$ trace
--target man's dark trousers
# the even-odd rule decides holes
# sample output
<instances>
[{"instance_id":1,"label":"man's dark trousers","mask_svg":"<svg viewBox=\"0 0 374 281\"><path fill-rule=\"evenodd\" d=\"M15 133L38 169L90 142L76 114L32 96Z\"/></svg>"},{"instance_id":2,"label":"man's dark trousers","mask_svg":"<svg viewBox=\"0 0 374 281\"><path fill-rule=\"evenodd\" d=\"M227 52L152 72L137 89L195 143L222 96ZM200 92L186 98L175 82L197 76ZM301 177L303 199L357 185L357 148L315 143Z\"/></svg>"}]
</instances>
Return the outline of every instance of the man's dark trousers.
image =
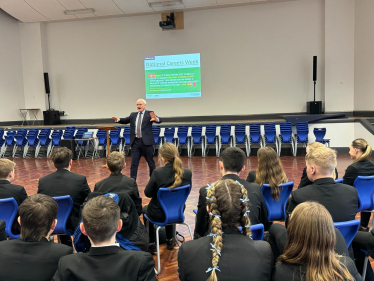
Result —
<instances>
[{"instance_id":1,"label":"man's dark trousers","mask_svg":"<svg viewBox=\"0 0 374 281\"><path fill-rule=\"evenodd\" d=\"M153 145L144 145L142 138L135 138L132 144L131 149L132 160L131 165L131 170L130 177L135 179L136 181L137 175L139 162L142 155L144 156L148 164L149 168L150 176L155 168L156 168L155 163L153 159L153 149L154 151Z\"/></svg>"}]
</instances>

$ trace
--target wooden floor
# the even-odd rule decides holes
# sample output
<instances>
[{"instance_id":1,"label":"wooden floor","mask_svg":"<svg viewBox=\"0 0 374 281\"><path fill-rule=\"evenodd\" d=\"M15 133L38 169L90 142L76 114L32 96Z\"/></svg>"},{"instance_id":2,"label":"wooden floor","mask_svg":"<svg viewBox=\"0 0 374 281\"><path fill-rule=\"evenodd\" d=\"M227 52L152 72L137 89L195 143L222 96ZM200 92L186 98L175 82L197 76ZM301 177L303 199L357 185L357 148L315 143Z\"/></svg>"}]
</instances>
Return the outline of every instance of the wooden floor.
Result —
<instances>
[{"instance_id":1,"label":"wooden floor","mask_svg":"<svg viewBox=\"0 0 374 281\"><path fill-rule=\"evenodd\" d=\"M186 221L194 230L195 216L192 210L197 206L199 191L200 188L208 183L211 183L221 178L219 171L218 158L214 156L209 156L205 158L198 156L191 157L193 158L181 157L183 166L192 170L192 190L187 202L185 213L186 217ZM39 178L55 171L53 163L45 158L33 159L34 158L26 159L16 158L16 179L14 183L25 187L28 195L36 194ZM95 183L109 175L109 171L101 167L105 162L105 158L91 159L81 159L73 161L72 172L82 174L86 176L90 187L93 190ZM177 272L177 260L178 248L169 252L164 245L161 248L161 258L162 272L158 277L159 280L179 280ZM289 180L294 182L297 188L305 163L304 156L281 156L281 160ZM148 205L149 199L144 196L144 189L149 179L148 167L143 157L140 163L137 183L139 188L140 195L143 199L143 205ZM347 148L347 154L338 156L338 168L339 177L343 176L346 168L352 162L348 154ZM245 180L249 171L257 168L257 157L253 156L246 159L246 170L240 177ZM130 172L131 157L126 157L126 163L128 168L124 169L123 173L129 176ZM189 241L188 232L183 225L177 228ZM156 167L160 167L157 157L155 157Z\"/></svg>"}]
</instances>

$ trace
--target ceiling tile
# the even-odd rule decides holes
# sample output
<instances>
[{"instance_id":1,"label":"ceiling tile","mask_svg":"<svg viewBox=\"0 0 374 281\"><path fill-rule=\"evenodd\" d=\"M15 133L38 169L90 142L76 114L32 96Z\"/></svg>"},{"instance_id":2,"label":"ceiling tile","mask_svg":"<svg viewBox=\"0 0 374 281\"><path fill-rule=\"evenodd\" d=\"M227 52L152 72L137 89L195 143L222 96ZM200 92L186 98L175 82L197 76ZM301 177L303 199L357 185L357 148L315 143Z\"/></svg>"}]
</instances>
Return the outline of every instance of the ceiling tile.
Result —
<instances>
[{"instance_id":1,"label":"ceiling tile","mask_svg":"<svg viewBox=\"0 0 374 281\"><path fill-rule=\"evenodd\" d=\"M80 1L85 7L86 8L94 8L95 10L95 15L98 16L116 15L123 14L123 13L119 7L111 0L80 0Z\"/></svg>"},{"instance_id":2,"label":"ceiling tile","mask_svg":"<svg viewBox=\"0 0 374 281\"><path fill-rule=\"evenodd\" d=\"M124 13L128 14L135 13L139 13L152 12L154 11L151 7L150 9L148 2L145 0L113 0L115 3Z\"/></svg>"},{"instance_id":3,"label":"ceiling tile","mask_svg":"<svg viewBox=\"0 0 374 281\"><path fill-rule=\"evenodd\" d=\"M86 13L88 14L76 14L75 16L78 18L87 18L91 17L95 18L96 17L95 14L91 13Z\"/></svg>"},{"instance_id":4,"label":"ceiling tile","mask_svg":"<svg viewBox=\"0 0 374 281\"><path fill-rule=\"evenodd\" d=\"M31 7L23 0L0 0L0 8L1 8L9 14L21 21L24 22L33 22L46 21L49 19L47 18L36 11Z\"/></svg>"},{"instance_id":5,"label":"ceiling tile","mask_svg":"<svg viewBox=\"0 0 374 281\"><path fill-rule=\"evenodd\" d=\"M217 0L218 5L236 4L243 3L248 3L253 1L250 0Z\"/></svg>"},{"instance_id":6,"label":"ceiling tile","mask_svg":"<svg viewBox=\"0 0 374 281\"><path fill-rule=\"evenodd\" d=\"M154 11L163 11L178 10L182 10L186 8L183 4L179 4L179 5L166 6L156 7L152 7Z\"/></svg>"},{"instance_id":7,"label":"ceiling tile","mask_svg":"<svg viewBox=\"0 0 374 281\"><path fill-rule=\"evenodd\" d=\"M64 12L66 9L56 0L26 0L24 1L41 14L48 18L52 20L73 19L77 18L73 15L65 15Z\"/></svg>"},{"instance_id":8,"label":"ceiling tile","mask_svg":"<svg viewBox=\"0 0 374 281\"><path fill-rule=\"evenodd\" d=\"M215 0L183 0L183 3L186 8L204 7L211 6L217 6L217 1Z\"/></svg>"},{"instance_id":9,"label":"ceiling tile","mask_svg":"<svg viewBox=\"0 0 374 281\"><path fill-rule=\"evenodd\" d=\"M66 10L70 10L85 9L84 5L78 0L58 0L58 1Z\"/></svg>"}]
</instances>

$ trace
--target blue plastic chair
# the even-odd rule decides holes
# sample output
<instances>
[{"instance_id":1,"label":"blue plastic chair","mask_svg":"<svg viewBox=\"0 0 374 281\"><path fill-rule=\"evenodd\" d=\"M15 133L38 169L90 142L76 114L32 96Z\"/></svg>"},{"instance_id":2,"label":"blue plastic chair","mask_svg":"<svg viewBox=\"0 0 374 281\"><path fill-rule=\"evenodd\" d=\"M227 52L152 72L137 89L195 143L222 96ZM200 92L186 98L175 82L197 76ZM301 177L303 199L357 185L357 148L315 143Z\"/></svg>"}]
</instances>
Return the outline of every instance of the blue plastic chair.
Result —
<instances>
[{"instance_id":1,"label":"blue plastic chair","mask_svg":"<svg viewBox=\"0 0 374 281\"><path fill-rule=\"evenodd\" d=\"M295 182L287 182L289 183L284 183L280 185L280 188L282 188L280 195L280 199L279 201L275 201L271 196L271 189L270 185L266 184L263 184L261 188L263 195L265 204L267 208L268 214L268 220L271 221L285 221L286 217L286 204L293 189L294 183Z\"/></svg>"},{"instance_id":2,"label":"blue plastic chair","mask_svg":"<svg viewBox=\"0 0 374 281\"><path fill-rule=\"evenodd\" d=\"M297 122L296 125L296 129L297 133L295 135L295 141L294 156L298 155L297 154L297 144L300 143L304 145L305 148L308 144L308 139L309 129L308 122Z\"/></svg>"},{"instance_id":3,"label":"blue plastic chair","mask_svg":"<svg viewBox=\"0 0 374 281\"><path fill-rule=\"evenodd\" d=\"M338 178L340 179L336 179L335 182L338 183L343 183L343 178Z\"/></svg>"},{"instance_id":4,"label":"blue plastic chair","mask_svg":"<svg viewBox=\"0 0 374 281\"><path fill-rule=\"evenodd\" d=\"M5 136L5 140L3 145L2 150L0 154L0 158L3 157L8 157L12 156L13 148L15 144L16 143L14 139L16 134L16 131L7 131L7 133Z\"/></svg>"},{"instance_id":5,"label":"blue plastic chair","mask_svg":"<svg viewBox=\"0 0 374 281\"><path fill-rule=\"evenodd\" d=\"M360 221L358 220L350 220L352 221L338 222L334 223L334 225L341 233L346 241L347 247L348 248L356 235L358 231L360 225Z\"/></svg>"},{"instance_id":6,"label":"blue plastic chair","mask_svg":"<svg viewBox=\"0 0 374 281\"><path fill-rule=\"evenodd\" d=\"M264 131L263 142L263 146L265 146L270 143L275 145L276 151L278 156L280 154L279 149L279 140L277 135L276 132L275 122L271 122L269 123L264 123Z\"/></svg>"},{"instance_id":7,"label":"blue plastic chair","mask_svg":"<svg viewBox=\"0 0 374 281\"><path fill-rule=\"evenodd\" d=\"M291 151L294 156L295 139L292 130L292 126L291 122L281 122L279 125L280 129L280 133L278 137L279 145L278 143L279 149L278 157L279 155L280 157L282 144L290 144L291 146Z\"/></svg>"},{"instance_id":8,"label":"blue plastic chair","mask_svg":"<svg viewBox=\"0 0 374 281\"><path fill-rule=\"evenodd\" d=\"M68 218L69 218L73 208L73 202L69 194L65 196L53 197L53 199L57 202L58 206L57 220L57 224L52 234L53 235L73 235L73 233L69 232L66 227L66 225ZM60 243L59 236L58 238L58 239Z\"/></svg>"},{"instance_id":9,"label":"blue plastic chair","mask_svg":"<svg viewBox=\"0 0 374 281\"><path fill-rule=\"evenodd\" d=\"M124 154L125 156L129 155L131 147L130 144L130 139L131 141L130 134L130 126L126 126L124 127L123 136L123 148Z\"/></svg>"},{"instance_id":10,"label":"blue plastic chair","mask_svg":"<svg viewBox=\"0 0 374 281\"><path fill-rule=\"evenodd\" d=\"M202 156L205 157L205 148L204 146L205 142L204 138L202 134L202 125L192 125L191 134L191 135L189 138L190 148L189 157L191 157L194 155L195 151L195 145L200 145L202 150Z\"/></svg>"},{"instance_id":11,"label":"blue plastic chair","mask_svg":"<svg viewBox=\"0 0 374 281\"><path fill-rule=\"evenodd\" d=\"M244 144L246 149L246 154L248 158L250 154L250 148L249 137L246 133L246 125L244 124L235 124L234 133L235 134L231 136L232 140L232 146L237 146L237 144Z\"/></svg>"},{"instance_id":12,"label":"blue plastic chair","mask_svg":"<svg viewBox=\"0 0 374 281\"><path fill-rule=\"evenodd\" d=\"M250 226L251 234L253 240L262 240L264 235L264 225L262 224L255 224L257 225L252 225ZM193 211L195 214L196 216L198 209L193 209ZM239 231L242 232L242 227L238 227Z\"/></svg>"},{"instance_id":13,"label":"blue plastic chair","mask_svg":"<svg viewBox=\"0 0 374 281\"><path fill-rule=\"evenodd\" d=\"M330 139L324 139L324 137L326 133L326 128L314 128L313 132L315 136L316 140L315 141L323 144L327 144L328 148L330 145Z\"/></svg>"},{"instance_id":14,"label":"blue plastic chair","mask_svg":"<svg viewBox=\"0 0 374 281\"><path fill-rule=\"evenodd\" d=\"M25 129L19 129L16 134L15 137L15 143L13 147L13 151L12 156L14 158L17 156L23 156L25 149L28 143L26 138L27 132L27 130ZM21 150L19 155L19 153L18 152L17 154L19 148Z\"/></svg>"},{"instance_id":15,"label":"blue plastic chair","mask_svg":"<svg viewBox=\"0 0 374 281\"><path fill-rule=\"evenodd\" d=\"M54 130L51 135L52 142L52 146L50 151L50 155L55 147L59 147L60 146L60 142L63 134L63 131L61 130Z\"/></svg>"},{"instance_id":16,"label":"blue plastic chair","mask_svg":"<svg viewBox=\"0 0 374 281\"><path fill-rule=\"evenodd\" d=\"M154 148L154 149L153 153L155 153L157 146L159 147L163 146L162 145L163 138L160 135L161 129L160 125L153 125L152 127L152 131L154 138L155 143Z\"/></svg>"},{"instance_id":17,"label":"blue plastic chair","mask_svg":"<svg viewBox=\"0 0 374 281\"><path fill-rule=\"evenodd\" d=\"M156 274L159 274L161 271L160 261L159 238L159 231L162 226L177 224L183 224L187 226L192 240L193 240L191 229L188 223L184 222L185 218L183 212L186 201L190 193L191 187L190 185L183 185L185 186L176 187L172 189L166 188L159 188L157 195L158 202L159 202L165 214L165 222L155 222L149 219L145 213L144 216L147 221L147 227L149 222L158 226L156 230L157 257L157 262L158 264ZM175 238L177 242L178 240Z\"/></svg>"},{"instance_id":18,"label":"blue plastic chair","mask_svg":"<svg viewBox=\"0 0 374 281\"><path fill-rule=\"evenodd\" d=\"M261 127L260 123L250 123L249 125L250 135L249 133L250 148L252 144L259 144L261 148L262 146L263 148L263 144L261 132Z\"/></svg>"},{"instance_id":19,"label":"blue plastic chair","mask_svg":"<svg viewBox=\"0 0 374 281\"><path fill-rule=\"evenodd\" d=\"M204 141L204 145L205 151L203 157L207 156L209 152L209 145L215 145L216 149L216 154L217 156L219 154L218 150L217 139L216 130L217 128L215 124L211 125L206 125L205 132Z\"/></svg>"},{"instance_id":20,"label":"blue plastic chair","mask_svg":"<svg viewBox=\"0 0 374 281\"><path fill-rule=\"evenodd\" d=\"M48 156L50 153L52 146L50 135L51 133L51 129L49 128L42 128L40 132L38 138L39 138L39 142L35 150L35 158L37 158L40 154L42 147L45 154L44 156Z\"/></svg>"},{"instance_id":21,"label":"blue plastic chair","mask_svg":"<svg viewBox=\"0 0 374 281\"><path fill-rule=\"evenodd\" d=\"M12 198L0 199L0 220L4 220L6 224L6 232L7 236L13 239L18 239L20 235L17 235L13 234L11 228L14 221L16 217L18 211L18 207L17 203L13 197Z\"/></svg>"},{"instance_id":22,"label":"blue plastic chair","mask_svg":"<svg viewBox=\"0 0 374 281\"><path fill-rule=\"evenodd\" d=\"M178 149L179 154L181 154L182 149L182 145L185 145L187 149L188 158L189 156L190 158L189 152L190 154L190 145L188 135L189 126L187 125L179 125L178 127L177 134L177 138L174 139L174 142Z\"/></svg>"},{"instance_id":23,"label":"blue plastic chair","mask_svg":"<svg viewBox=\"0 0 374 281\"><path fill-rule=\"evenodd\" d=\"M215 156L219 157L221 153L222 147L222 145L229 145L230 147L233 145L231 133L231 125L229 124L221 124L220 127L220 133L221 134L217 135L216 147L216 151L219 153Z\"/></svg>"},{"instance_id":24,"label":"blue plastic chair","mask_svg":"<svg viewBox=\"0 0 374 281\"><path fill-rule=\"evenodd\" d=\"M114 127L118 130L111 130L109 134L110 144L110 150L112 153L112 146L116 146L115 149L119 148L118 149L119 152L122 152L123 147L122 146L121 129L122 128L118 126Z\"/></svg>"},{"instance_id":25,"label":"blue plastic chair","mask_svg":"<svg viewBox=\"0 0 374 281\"><path fill-rule=\"evenodd\" d=\"M174 137L175 131L175 127L165 127L163 141L163 143L169 142L174 143Z\"/></svg>"}]
</instances>

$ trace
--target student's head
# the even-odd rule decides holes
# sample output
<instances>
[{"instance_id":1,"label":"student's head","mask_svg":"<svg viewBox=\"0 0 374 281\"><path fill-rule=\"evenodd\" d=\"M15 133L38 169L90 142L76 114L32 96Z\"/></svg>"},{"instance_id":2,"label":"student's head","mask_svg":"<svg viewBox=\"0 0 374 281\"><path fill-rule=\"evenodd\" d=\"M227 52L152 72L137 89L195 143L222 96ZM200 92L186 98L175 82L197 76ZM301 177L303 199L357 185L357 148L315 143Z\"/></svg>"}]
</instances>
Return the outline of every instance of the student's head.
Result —
<instances>
[{"instance_id":1,"label":"student's head","mask_svg":"<svg viewBox=\"0 0 374 281\"><path fill-rule=\"evenodd\" d=\"M119 174L125 166L125 157L123 153L117 152L112 152L108 155L107 160L107 165L112 174Z\"/></svg>"},{"instance_id":2,"label":"student's head","mask_svg":"<svg viewBox=\"0 0 374 281\"><path fill-rule=\"evenodd\" d=\"M367 141L361 138L355 140L351 143L349 152L351 159L355 162L361 161L366 159L370 157L372 152L372 148L371 147L367 142Z\"/></svg>"},{"instance_id":3,"label":"student's head","mask_svg":"<svg viewBox=\"0 0 374 281\"><path fill-rule=\"evenodd\" d=\"M15 176L14 168L16 164L12 161L8 159L0 159L0 180L9 180L10 182L14 180Z\"/></svg>"},{"instance_id":4,"label":"student's head","mask_svg":"<svg viewBox=\"0 0 374 281\"><path fill-rule=\"evenodd\" d=\"M20 236L22 240L33 241L40 241L42 237L48 237L50 233L54 230L57 222L56 218L57 216L58 206L55 200L47 195L41 194L35 194L25 199L19 207L19 216L18 220L21 226L21 232Z\"/></svg>"},{"instance_id":5,"label":"student's head","mask_svg":"<svg viewBox=\"0 0 374 281\"><path fill-rule=\"evenodd\" d=\"M336 151L326 147L320 147L312 150L306 154L305 159L306 159L307 175L310 181L314 182L316 180L320 178L332 177L334 171L337 164Z\"/></svg>"},{"instance_id":6,"label":"student's head","mask_svg":"<svg viewBox=\"0 0 374 281\"><path fill-rule=\"evenodd\" d=\"M244 163L245 163L246 156L244 152L239 148L235 147L231 147L224 149L221 155L220 160L220 168L223 173L224 174L228 172L239 173L245 169Z\"/></svg>"},{"instance_id":7,"label":"student's head","mask_svg":"<svg viewBox=\"0 0 374 281\"><path fill-rule=\"evenodd\" d=\"M174 175L174 182L170 188L172 188L176 187L180 185L182 181L184 172L182 166L182 162L178 155L178 150L176 146L172 143L166 142L168 143L163 144L159 149L159 157L161 157L162 161L173 165Z\"/></svg>"},{"instance_id":8,"label":"student's head","mask_svg":"<svg viewBox=\"0 0 374 281\"><path fill-rule=\"evenodd\" d=\"M104 196L98 196L88 201L85 205L82 211L82 218L83 222L80 227L83 234L88 236L92 244L97 245L113 240L115 236L116 232L120 231L122 227L122 222L120 219L120 209L117 203L111 198Z\"/></svg>"},{"instance_id":9,"label":"student's head","mask_svg":"<svg viewBox=\"0 0 374 281\"><path fill-rule=\"evenodd\" d=\"M259 149L257 153L258 161L258 167L256 170L256 178L255 182L261 186L264 184L269 184L271 188L271 197L275 200L279 201L280 197L280 189L279 185L288 181L286 174L284 173L282 165L278 156L276 152L273 148L269 147L264 147Z\"/></svg>"},{"instance_id":10,"label":"student's head","mask_svg":"<svg viewBox=\"0 0 374 281\"><path fill-rule=\"evenodd\" d=\"M339 280L352 280L352 277L346 267L340 263L337 255L334 250L336 239L335 229L333 223L332 217L325 207L315 202L304 202L295 208L291 215L287 229L287 240L284 252L278 259L278 263L284 263L307 266L306 280L318 280L322 281Z\"/></svg>"},{"instance_id":11,"label":"student's head","mask_svg":"<svg viewBox=\"0 0 374 281\"><path fill-rule=\"evenodd\" d=\"M66 147L60 147L55 149L54 149L50 156L53 162L55 167L58 169L65 169L70 167L72 163L72 151Z\"/></svg>"},{"instance_id":12,"label":"student's head","mask_svg":"<svg viewBox=\"0 0 374 281\"><path fill-rule=\"evenodd\" d=\"M314 142L310 144L306 147L306 153L308 153L314 149L321 147L325 147L322 143L318 142Z\"/></svg>"},{"instance_id":13,"label":"student's head","mask_svg":"<svg viewBox=\"0 0 374 281\"><path fill-rule=\"evenodd\" d=\"M237 230L240 225L243 230L244 235L249 236L250 234L250 228L249 230L250 222L248 212L249 201L247 195L247 190L239 183L230 179L215 181L207 191L207 210L210 214L210 222L212 234L212 243L216 249L221 251L223 246L222 231L223 227ZM212 268L214 268L218 265L220 257L219 253L215 249L212 252ZM217 280L215 270L213 270L208 280L210 281Z\"/></svg>"}]
</instances>

